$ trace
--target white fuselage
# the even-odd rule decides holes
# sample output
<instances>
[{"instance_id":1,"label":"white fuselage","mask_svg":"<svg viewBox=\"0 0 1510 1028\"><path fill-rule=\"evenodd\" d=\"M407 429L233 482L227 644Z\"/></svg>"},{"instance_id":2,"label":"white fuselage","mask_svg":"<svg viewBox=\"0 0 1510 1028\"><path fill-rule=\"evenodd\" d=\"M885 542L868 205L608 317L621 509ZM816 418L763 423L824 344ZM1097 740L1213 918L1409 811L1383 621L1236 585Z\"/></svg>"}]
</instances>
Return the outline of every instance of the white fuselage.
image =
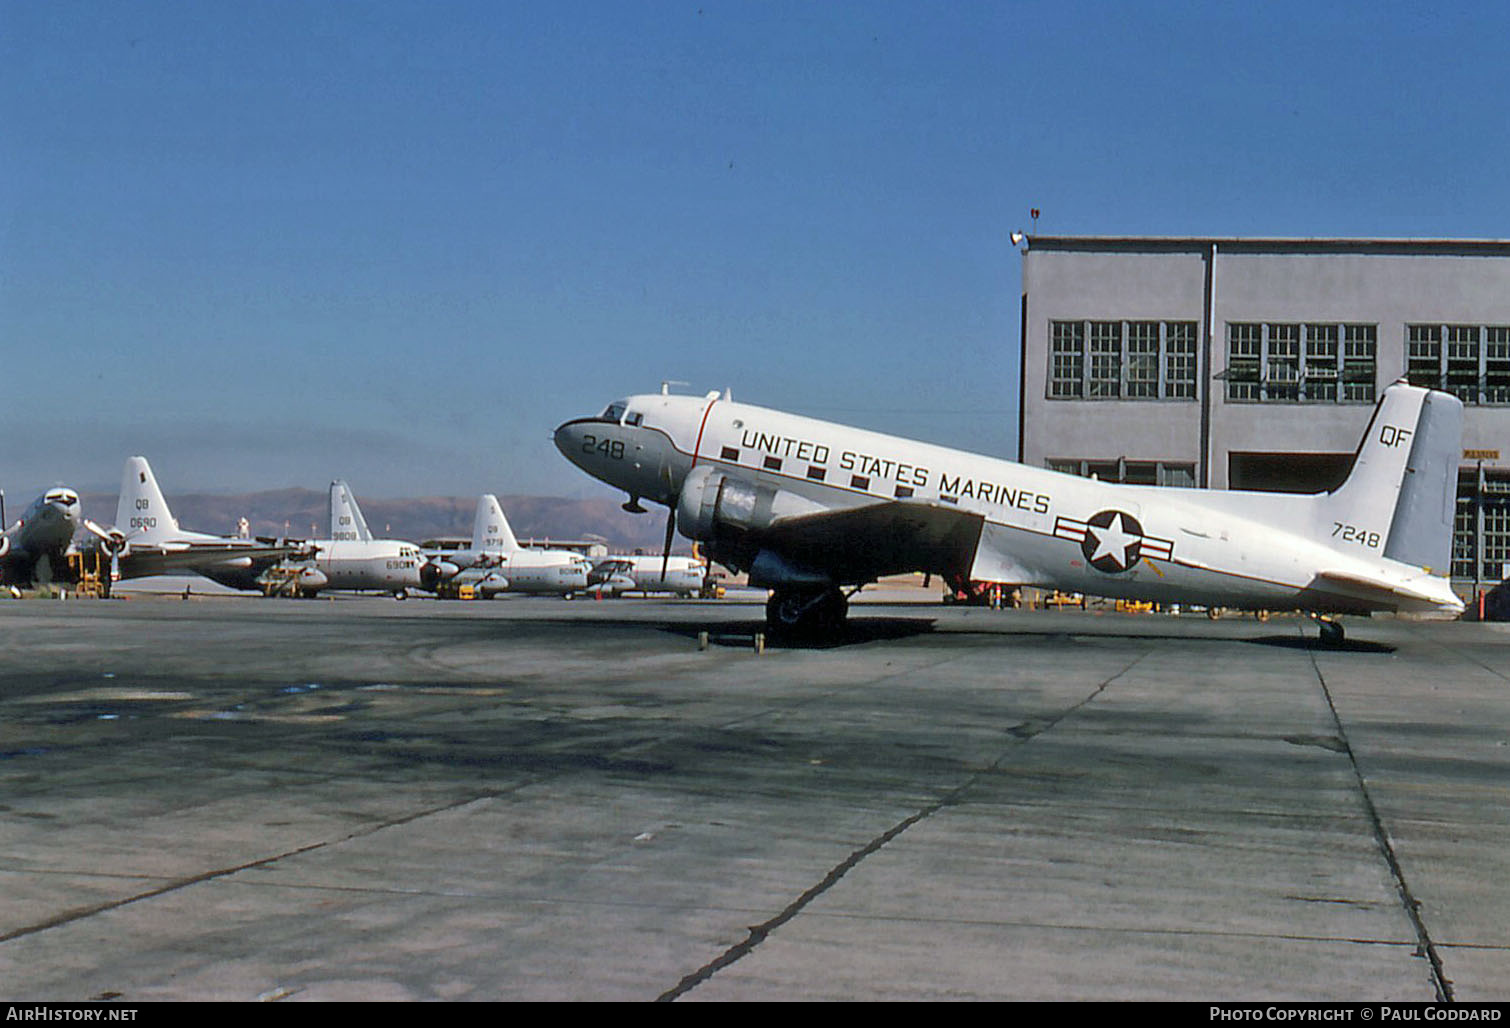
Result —
<instances>
[{"instance_id":1,"label":"white fuselage","mask_svg":"<svg viewBox=\"0 0 1510 1028\"><path fill-rule=\"evenodd\" d=\"M718 398L653 394L629 397L619 418L579 419L558 427L556 441L563 454L592 475L642 497L676 505L688 477L716 472L763 487L776 497L764 515L770 525L836 510L897 503L930 505L979 515L984 522L969 578L1109 596L1259 608L1303 607L1319 572L1400 585L1403 597L1391 609L1454 610L1461 606L1444 579L1421 568L1384 558L1377 539L1366 536L1354 546L1338 545L1320 497L1116 485Z\"/></svg>"},{"instance_id":2,"label":"white fuselage","mask_svg":"<svg viewBox=\"0 0 1510 1028\"><path fill-rule=\"evenodd\" d=\"M611 557L598 564L599 569L606 563L612 566L617 575L627 576L631 584L623 591L666 592L689 596L697 593L703 586L708 568L700 561L691 557L672 555L663 559L660 555L637 554Z\"/></svg>"},{"instance_id":3,"label":"white fuselage","mask_svg":"<svg viewBox=\"0 0 1510 1028\"><path fill-rule=\"evenodd\" d=\"M319 588L336 590L397 592L420 587L419 569L424 560L422 551L414 544L397 540L318 540L311 544L316 548L315 557L307 564L324 576L325 582Z\"/></svg>"},{"instance_id":4,"label":"white fuselage","mask_svg":"<svg viewBox=\"0 0 1510 1028\"><path fill-rule=\"evenodd\" d=\"M592 562L574 551L522 549L468 549L438 553L429 561L433 581L427 581L425 588L454 588L464 584L485 585L487 594L503 592L565 595L588 589Z\"/></svg>"},{"instance_id":5,"label":"white fuselage","mask_svg":"<svg viewBox=\"0 0 1510 1028\"><path fill-rule=\"evenodd\" d=\"M17 522L9 527L0 525L0 580L9 582L13 576L17 581L26 582L39 578L44 581L51 580L54 574L62 572L65 555L81 522L79 497L73 490L59 487L49 490L30 504Z\"/></svg>"}]
</instances>

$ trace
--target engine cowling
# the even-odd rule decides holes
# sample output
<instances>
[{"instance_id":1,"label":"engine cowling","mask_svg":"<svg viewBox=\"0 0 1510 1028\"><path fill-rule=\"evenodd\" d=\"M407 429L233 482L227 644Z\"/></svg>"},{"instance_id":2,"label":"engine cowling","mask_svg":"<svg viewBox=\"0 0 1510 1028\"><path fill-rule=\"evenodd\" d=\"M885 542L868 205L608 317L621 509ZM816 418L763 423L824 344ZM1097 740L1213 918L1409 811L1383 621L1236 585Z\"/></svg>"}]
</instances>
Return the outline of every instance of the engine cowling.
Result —
<instances>
[{"instance_id":1,"label":"engine cowling","mask_svg":"<svg viewBox=\"0 0 1510 1028\"><path fill-rule=\"evenodd\" d=\"M791 492L766 483L733 477L710 465L692 469L683 485L677 504L677 520L680 531L690 539L705 542L735 541L752 531L764 529L783 518L823 511L823 506Z\"/></svg>"},{"instance_id":2,"label":"engine cowling","mask_svg":"<svg viewBox=\"0 0 1510 1028\"><path fill-rule=\"evenodd\" d=\"M303 593L312 594L325 588L330 584L328 576L317 567L309 566L300 569L296 579L298 589Z\"/></svg>"},{"instance_id":3,"label":"engine cowling","mask_svg":"<svg viewBox=\"0 0 1510 1028\"><path fill-rule=\"evenodd\" d=\"M434 592L438 586L453 579L461 570L455 563L445 560L433 559L422 565L419 570L421 588Z\"/></svg>"}]
</instances>

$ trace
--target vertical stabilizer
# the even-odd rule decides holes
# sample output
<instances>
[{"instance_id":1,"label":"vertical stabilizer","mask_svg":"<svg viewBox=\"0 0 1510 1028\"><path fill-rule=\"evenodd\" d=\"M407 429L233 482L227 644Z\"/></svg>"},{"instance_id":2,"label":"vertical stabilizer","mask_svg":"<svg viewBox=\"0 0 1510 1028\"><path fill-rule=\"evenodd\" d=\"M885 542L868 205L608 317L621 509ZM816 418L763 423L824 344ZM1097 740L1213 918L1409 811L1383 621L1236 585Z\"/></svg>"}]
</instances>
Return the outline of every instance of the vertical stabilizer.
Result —
<instances>
[{"instance_id":1,"label":"vertical stabilizer","mask_svg":"<svg viewBox=\"0 0 1510 1028\"><path fill-rule=\"evenodd\" d=\"M1462 402L1450 394L1411 386L1402 381L1388 387L1365 434L1349 476L1335 492L1323 498L1322 510L1328 523L1317 526L1337 549L1379 554L1446 577L1450 568L1457 471L1460 454L1463 418Z\"/></svg>"},{"instance_id":2,"label":"vertical stabilizer","mask_svg":"<svg viewBox=\"0 0 1510 1028\"><path fill-rule=\"evenodd\" d=\"M1447 576L1450 570L1459 460L1462 453L1463 405L1457 397L1441 392L1430 392L1424 400L1384 553L1388 558L1425 568L1437 575Z\"/></svg>"},{"instance_id":3,"label":"vertical stabilizer","mask_svg":"<svg viewBox=\"0 0 1510 1028\"><path fill-rule=\"evenodd\" d=\"M520 548L495 494L485 494L479 498L475 517L472 544L474 550L513 552Z\"/></svg>"},{"instance_id":4,"label":"vertical stabilizer","mask_svg":"<svg viewBox=\"0 0 1510 1028\"><path fill-rule=\"evenodd\" d=\"M346 481L336 480L330 484L330 522L331 540L336 541L372 541L372 535Z\"/></svg>"},{"instance_id":5,"label":"vertical stabilizer","mask_svg":"<svg viewBox=\"0 0 1510 1028\"><path fill-rule=\"evenodd\" d=\"M126 460L119 496L115 527L132 539L146 541L178 534L179 527L169 508L146 458L134 455Z\"/></svg>"}]
</instances>

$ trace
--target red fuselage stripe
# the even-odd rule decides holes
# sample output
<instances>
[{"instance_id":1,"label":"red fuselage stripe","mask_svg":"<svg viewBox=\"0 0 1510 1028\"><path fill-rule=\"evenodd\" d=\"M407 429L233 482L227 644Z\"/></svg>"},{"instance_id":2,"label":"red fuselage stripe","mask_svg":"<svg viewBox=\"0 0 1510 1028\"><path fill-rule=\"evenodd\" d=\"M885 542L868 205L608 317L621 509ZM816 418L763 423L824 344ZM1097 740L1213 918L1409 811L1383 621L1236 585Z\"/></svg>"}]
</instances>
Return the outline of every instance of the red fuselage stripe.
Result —
<instances>
[{"instance_id":1,"label":"red fuselage stripe","mask_svg":"<svg viewBox=\"0 0 1510 1028\"><path fill-rule=\"evenodd\" d=\"M692 467L695 467L699 454L704 431L708 417L711 412L712 407L717 401L716 399L709 402L705 410L699 429L697 438L692 456Z\"/></svg>"}]
</instances>

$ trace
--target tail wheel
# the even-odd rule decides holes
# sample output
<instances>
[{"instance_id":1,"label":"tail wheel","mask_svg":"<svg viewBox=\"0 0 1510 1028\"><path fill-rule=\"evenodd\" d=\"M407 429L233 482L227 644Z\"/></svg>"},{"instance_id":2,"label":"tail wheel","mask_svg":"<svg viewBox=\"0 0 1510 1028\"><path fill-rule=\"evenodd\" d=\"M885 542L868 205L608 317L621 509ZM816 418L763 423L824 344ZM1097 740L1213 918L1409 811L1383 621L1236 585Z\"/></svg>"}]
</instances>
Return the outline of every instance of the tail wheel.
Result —
<instances>
[{"instance_id":1,"label":"tail wheel","mask_svg":"<svg viewBox=\"0 0 1510 1028\"><path fill-rule=\"evenodd\" d=\"M1337 647L1342 645L1345 640L1345 631L1343 625L1337 621L1323 620L1320 624L1320 640L1323 645L1330 647Z\"/></svg>"}]
</instances>

